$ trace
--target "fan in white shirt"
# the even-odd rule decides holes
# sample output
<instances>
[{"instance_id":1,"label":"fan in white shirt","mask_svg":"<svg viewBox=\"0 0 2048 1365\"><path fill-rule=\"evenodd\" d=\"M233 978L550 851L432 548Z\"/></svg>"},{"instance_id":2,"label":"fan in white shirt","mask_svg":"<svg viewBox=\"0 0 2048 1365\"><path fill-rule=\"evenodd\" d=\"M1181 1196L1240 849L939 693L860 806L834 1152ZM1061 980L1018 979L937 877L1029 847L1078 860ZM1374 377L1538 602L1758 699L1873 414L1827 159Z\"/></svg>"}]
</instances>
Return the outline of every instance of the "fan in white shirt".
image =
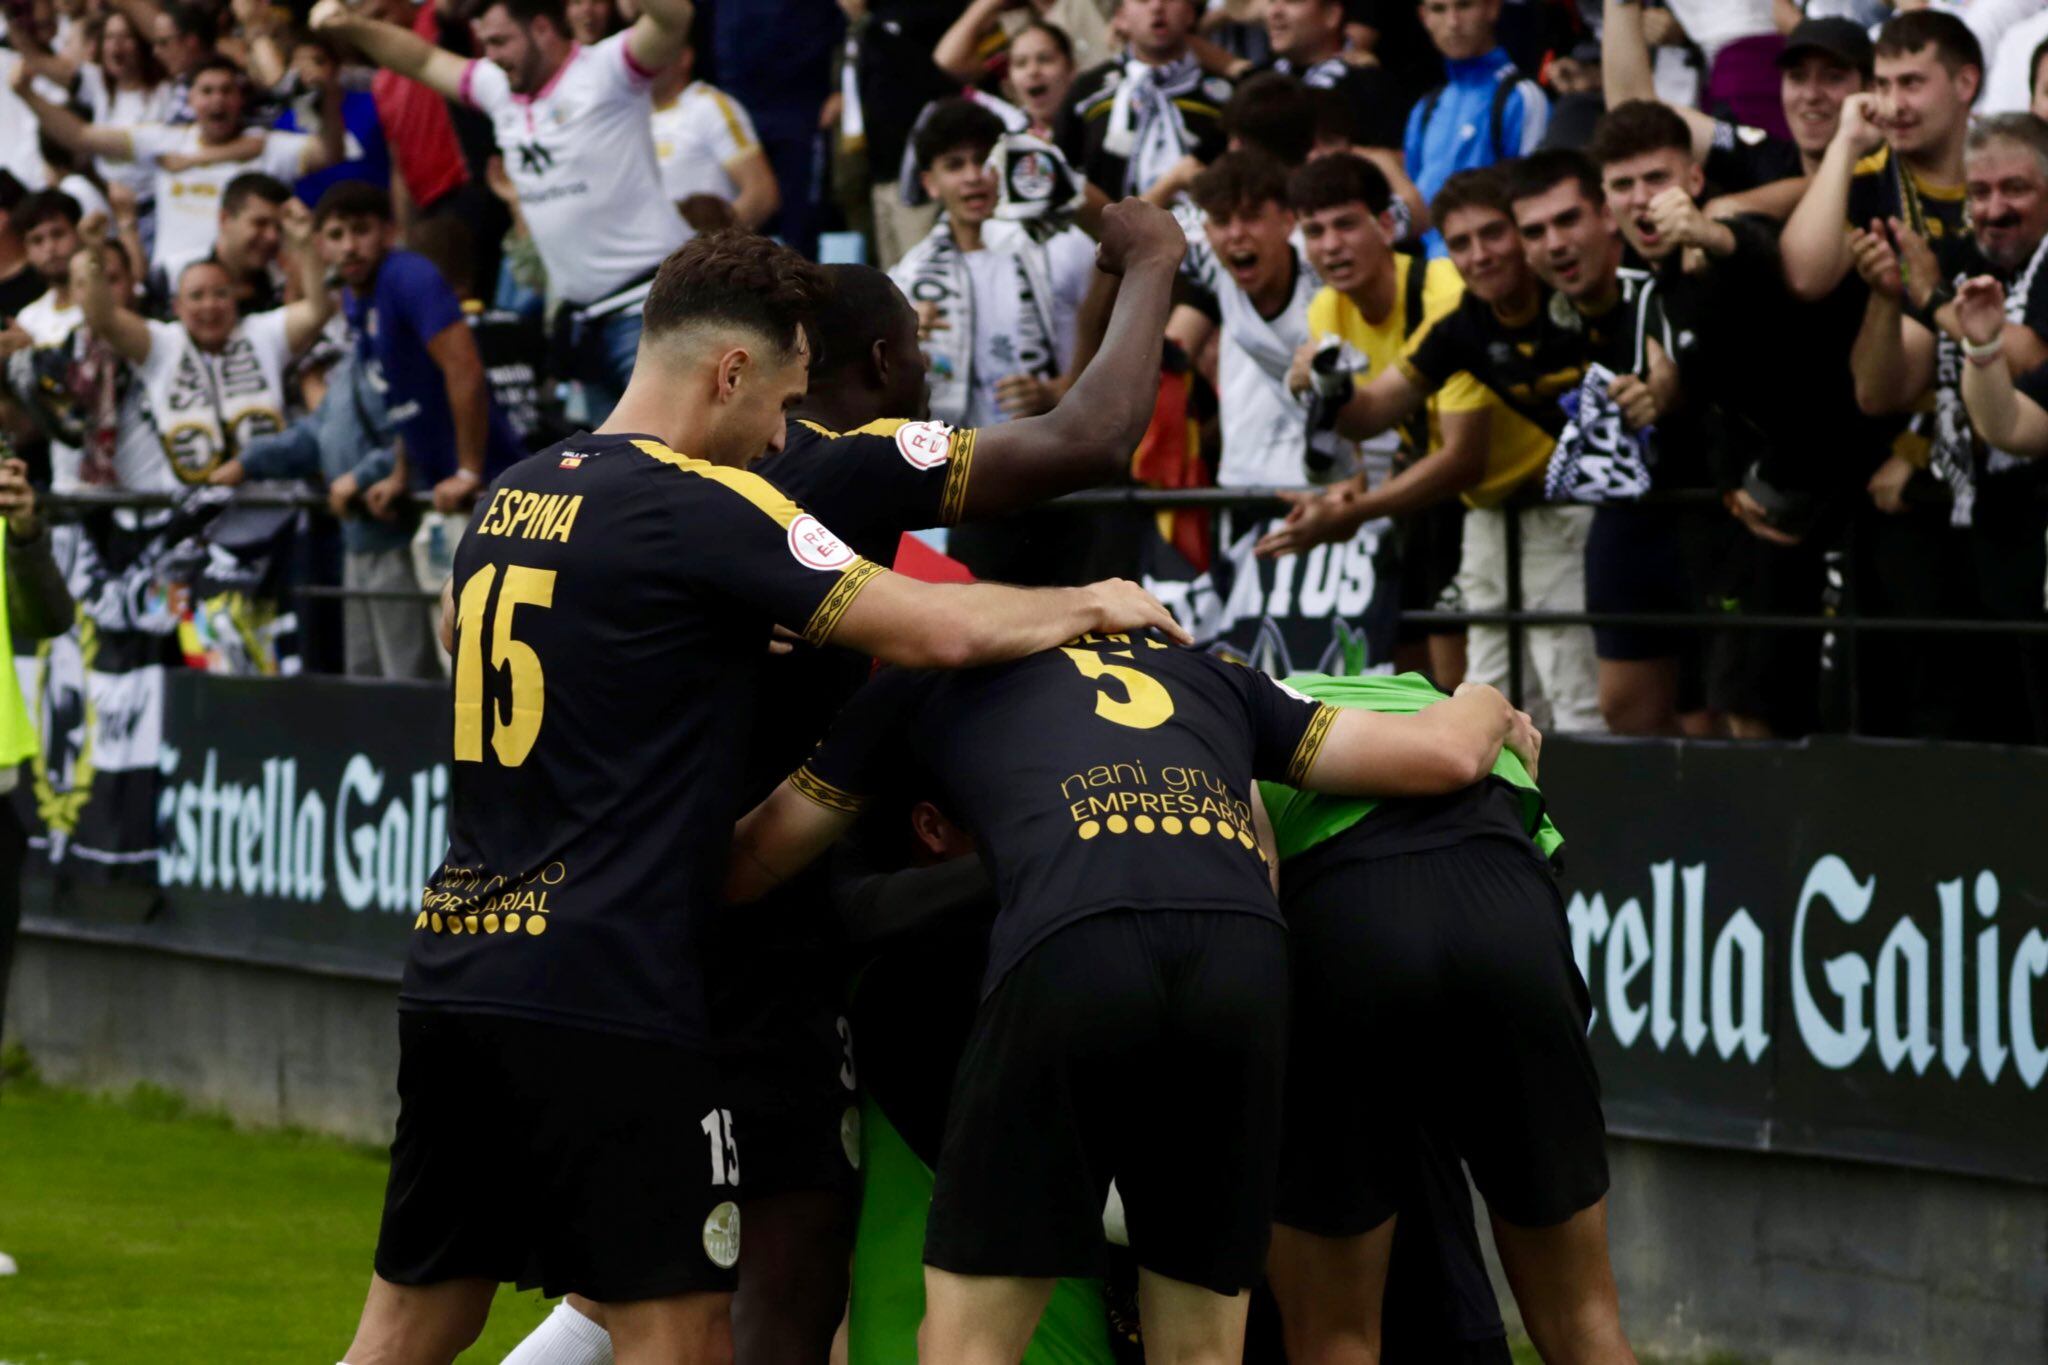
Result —
<instances>
[{"instance_id":1,"label":"fan in white shirt","mask_svg":"<svg viewBox=\"0 0 2048 1365\"><path fill-rule=\"evenodd\" d=\"M174 322L146 320L118 301L108 285L96 225L87 225L87 246L73 260L72 285L88 326L138 371L151 417L173 471L183 483L201 483L248 439L282 429L286 407L285 370L319 335L335 308L324 281L324 265L312 245L310 213L294 202L285 219L290 252L300 272L303 296L297 303L242 318L226 270L206 259L188 264L175 281Z\"/></svg>"},{"instance_id":2,"label":"fan in white shirt","mask_svg":"<svg viewBox=\"0 0 2048 1365\"><path fill-rule=\"evenodd\" d=\"M1318 435L1312 447L1304 408L1291 397L1285 378L1295 351L1308 340L1307 309L1321 283L1296 242L1293 213L1287 208L1285 170L1256 152L1228 152L1196 181L1195 198L1207 212L1178 212L1190 241L1182 272L1215 299L1219 321L1189 316L1194 310L1177 310L1171 335L1195 355L1220 328L1217 389L1223 446L1216 481L1223 486L1295 486L1339 480L1354 472L1353 453L1332 434Z\"/></svg>"},{"instance_id":3,"label":"fan in white shirt","mask_svg":"<svg viewBox=\"0 0 2048 1365\"><path fill-rule=\"evenodd\" d=\"M289 182L342 160L345 135L338 82L322 90L322 132L317 136L268 130L253 135L261 146L252 159L241 145L245 97L242 74L229 60L216 57L203 60L192 71L189 99L197 121L187 125L102 126L90 123L30 90L18 74L15 87L52 137L77 153L153 165L157 226L151 265L175 280L185 265L211 253L218 225L221 196L227 184L244 171L259 170Z\"/></svg>"},{"instance_id":4,"label":"fan in white shirt","mask_svg":"<svg viewBox=\"0 0 2048 1365\"><path fill-rule=\"evenodd\" d=\"M708 195L729 203L739 226L755 230L781 206L779 188L748 113L736 100L708 84L693 79L694 50L687 45L676 62L657 76L652 89L652 123L656 156L666 197L680 206L694 196Z\"/></svg>"},{"instance_id":5,"label":"fan in white shirt","mask_svg":"<svg viewBox=\"0 0 2048 1365\"><path fill-rule=\"evenodd\" d=\"M651 124L650 85L682 53L695 8L686 0L644 0L633 26L588 48L574 43L559 0L491 0L474 16L473 29L484 59L468 59L434 46L411 30L360 16L340 0L321 0L310 18L314 29L347 41L371 61L487 114L552 293L562 299L582 380L599 410L623 391L637 350L641 306L658 265L692 234L668 200L650 191L660 183Z\"/></svg>"}]
</instances>

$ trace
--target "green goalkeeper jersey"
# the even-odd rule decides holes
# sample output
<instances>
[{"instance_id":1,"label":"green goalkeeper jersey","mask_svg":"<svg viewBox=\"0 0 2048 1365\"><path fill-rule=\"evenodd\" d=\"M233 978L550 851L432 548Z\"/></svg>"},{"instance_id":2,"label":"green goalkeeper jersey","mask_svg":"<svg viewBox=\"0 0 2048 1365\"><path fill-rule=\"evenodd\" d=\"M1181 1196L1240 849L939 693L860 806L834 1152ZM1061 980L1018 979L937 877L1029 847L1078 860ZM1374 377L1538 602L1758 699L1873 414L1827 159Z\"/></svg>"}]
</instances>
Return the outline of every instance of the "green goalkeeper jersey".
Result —
<instances>
[{"instance_id":1,"label":"green goalkeeper jersey","mask_svg":"<svg viewBox=\"0 0 2048 1365\"><path fill-rule=\"evenodd\" d=\"M1274 827L1279 855L1283 863L1365 820L1383 804L1376 798L1329 796L1270 782L1261 782L1261 793ZM1334 707L1369 710L1390 714L1412 714L1446 698L1444 694L1419 674L1336 676L1310 673L1288 676L1285 686ZM1504 747L1494 766L1493 775L1518 791L1524 827L1540 853L1548 860L1564 841L1546 813L1543 798L1520 760Z\"/></svg>"},{"instance_id":2,"label":"green goalkeeper jersey","mask_svg":"<svg viewBox=\"0 0 2048 1365\"><path fill-rule=\"evenodd\" d=\"M934 1176L870 1098L861 1107L862 1194L852 1269L848 1330L848 1365L899 1365L917 1359L917 1332L925 1307L922 1253ZM1023 1365L1115 1365L1102 1290L1098 1281L1065 1279L1058 1281L1023 1359Z\"/></svg>"}]
</instances>

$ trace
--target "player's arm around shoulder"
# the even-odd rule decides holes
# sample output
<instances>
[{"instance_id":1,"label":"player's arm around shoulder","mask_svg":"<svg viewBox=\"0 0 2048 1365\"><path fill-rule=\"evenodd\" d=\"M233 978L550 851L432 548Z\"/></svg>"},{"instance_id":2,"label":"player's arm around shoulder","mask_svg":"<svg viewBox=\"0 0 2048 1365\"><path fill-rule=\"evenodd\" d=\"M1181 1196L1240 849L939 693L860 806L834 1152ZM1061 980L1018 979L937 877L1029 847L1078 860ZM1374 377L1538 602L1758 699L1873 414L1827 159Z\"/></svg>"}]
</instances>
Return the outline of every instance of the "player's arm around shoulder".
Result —
<instances>
[{"instance_id":1,"label":"player's arm around shoulder","mask_svg":"<svg viewBox=\"0 0 2048 1365\"><path fill-rule=\"evenodd\" d=\"M860 806L851 799L836 804L813 793L817 780L808 778L806 768L784 781L735 826L723 895L729 904L754 902L808 866L853 825Z\"/></svg>"},{"instance_id":2,"label":"player's arm around shoulder","mask_svg":"<svg viewBox=\"0 0 2048 1365\"><path fill-rule=\"evenodd\" d=\"M1160 602L1139 585L1117 578L1077 588L1023 589L997 584L930 584L887 572L875 575L843 613L828 637L829 641L905 667L954 669L1002 662L1053 647L1082 634L1157 628L1183 644L1191 641Z\"/></svg>"},{"instance_id":3,"label":"player's arm around shoulder","mask_svg":"<svg viewBox=\"0 0 2048 1365\"><path fill-rule=\"evenodd\" d=\"M1423 796L1446 794L1484 779L1505 746L1519 756L1534 778L1542 738L1528 717L1491 686L1469 683L1459 686L1455 695L1410 715L1390 714L1355 708L1340 708L1302 783L1306 788L1338 795Z\"/></svg>"}]
</instances>

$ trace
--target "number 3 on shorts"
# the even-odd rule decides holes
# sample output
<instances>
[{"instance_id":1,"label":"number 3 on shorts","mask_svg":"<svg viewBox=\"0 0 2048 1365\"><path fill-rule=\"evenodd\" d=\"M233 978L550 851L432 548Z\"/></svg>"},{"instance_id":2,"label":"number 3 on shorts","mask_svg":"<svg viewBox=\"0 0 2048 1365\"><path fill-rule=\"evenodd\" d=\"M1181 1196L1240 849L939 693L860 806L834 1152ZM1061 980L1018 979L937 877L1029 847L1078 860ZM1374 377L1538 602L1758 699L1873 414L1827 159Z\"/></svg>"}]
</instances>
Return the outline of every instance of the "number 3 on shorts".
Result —
<instances>
[{"instance_id":1,"label":"number 3 on shorts","mask_svg":"<svg viewBox=\"0 0 2048 1365\"><path fill-rule=\"evenodd\" d=\"M513 636L514 620L518 606L551 607L557 571L514 565L505 568L497 605L491 645L491 666L508 670L510 686L510 714L492 706L491 746L502 766L517 767L525 761L537 739L544 713L545 691L542 663L531 647ZM485 713L482 643L477 639L498 574L498 565L485 565L463 585L458 595L454 752L456 761L482 762Z\"/></svg>"}]
</instances>

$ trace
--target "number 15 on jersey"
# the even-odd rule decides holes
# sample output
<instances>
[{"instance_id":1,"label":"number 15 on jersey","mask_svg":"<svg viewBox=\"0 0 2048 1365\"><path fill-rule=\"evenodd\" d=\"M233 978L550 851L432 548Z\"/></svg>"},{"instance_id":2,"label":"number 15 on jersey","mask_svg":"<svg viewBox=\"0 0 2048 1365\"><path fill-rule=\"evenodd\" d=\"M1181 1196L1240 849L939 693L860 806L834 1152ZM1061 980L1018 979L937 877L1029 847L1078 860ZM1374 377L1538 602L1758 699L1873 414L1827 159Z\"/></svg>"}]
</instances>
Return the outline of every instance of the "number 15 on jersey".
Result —
<instances>
[{"instance_id":1,"label":"number 15 on jersey","mask_svg":"<svg viewBox=\"0 0 2048 1365\"><path fill-rule=\"evenodd\" d=\"M496 587L496 606L489 651L491 667L508 673L509 711L501 705L490 706L490 745L500 765L515 768L524 762L537 740L545 712L545 686L541 662L533 648L515 636L517 608L524 605L540 609L551 607L557 572L518 565L505 566L501 579L497 565L484 565L461 586L457 600L454 755L456 761L483 761L486 713L483 642L478 638Z\"/></svg>"}]
</instances>

